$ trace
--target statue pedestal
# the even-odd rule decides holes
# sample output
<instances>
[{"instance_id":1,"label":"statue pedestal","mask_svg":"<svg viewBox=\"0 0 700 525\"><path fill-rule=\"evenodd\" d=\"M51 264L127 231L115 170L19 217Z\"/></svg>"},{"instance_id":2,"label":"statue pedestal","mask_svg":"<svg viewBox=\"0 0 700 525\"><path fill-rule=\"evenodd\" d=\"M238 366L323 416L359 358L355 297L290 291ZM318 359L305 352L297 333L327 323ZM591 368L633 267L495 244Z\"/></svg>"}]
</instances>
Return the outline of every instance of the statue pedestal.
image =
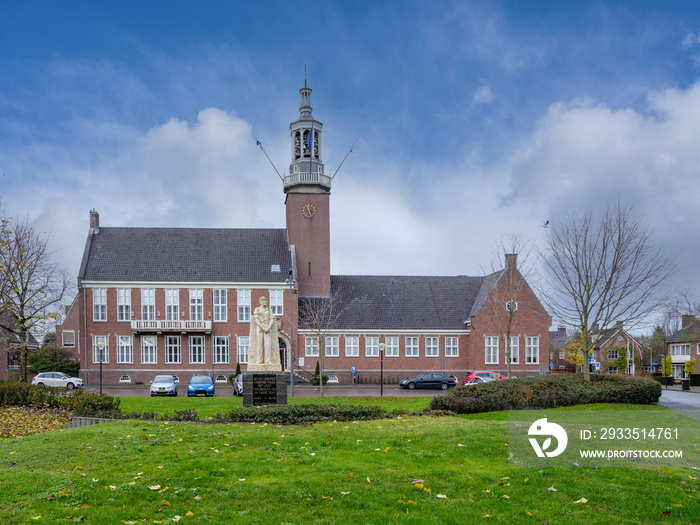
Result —
<instances>
[{"instance_id":1,"label":"statue pedestal","mask_svg":"<svg viewBox=\"0 0 700 525\"><path fill-rule=\"evenodd\" d=\"M247 371L243 373L243 407L259 406L275 404L287 404L287 374L277 371ZM259 366L271 366L269 365L256 365Z\"/></svg>"}]
</instances>

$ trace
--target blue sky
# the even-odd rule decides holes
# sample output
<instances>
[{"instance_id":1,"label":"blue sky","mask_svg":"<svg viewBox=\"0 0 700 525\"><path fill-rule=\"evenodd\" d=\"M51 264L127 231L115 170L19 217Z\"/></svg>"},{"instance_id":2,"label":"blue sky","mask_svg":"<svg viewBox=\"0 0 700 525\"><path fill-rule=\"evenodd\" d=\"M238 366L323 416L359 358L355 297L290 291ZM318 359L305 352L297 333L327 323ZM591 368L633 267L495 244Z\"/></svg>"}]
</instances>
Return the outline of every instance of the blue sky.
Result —
<instances>
[{"instance_id":1,"label":"blue sky","mask_svg":"<svg viewBox=\"0 0 700 525\"><path fill-rule=\"evenodd\" d=\"M334 273L393 274L481 274L489 265L496 238L518 231L537 245L547 232L540 225L566 212L618 198L633 205L655 229L655 241L677 257L682 287L700 273L700 176L700 6L695 2L450 2L446 1L166 2L0 1L0 160L0 193L11 212L29 216L40 230L49 233L63 263L76 275L92 208L99 210L103 226L284 227L282 184L254 142L258 137L281 172L290 163L289 123L297 118L305 66L316 118L324 123L323 158L327 171L335 171L356 138L357 146L335 179L332 195L332 265Z\"/></svg>"}]
</instances>

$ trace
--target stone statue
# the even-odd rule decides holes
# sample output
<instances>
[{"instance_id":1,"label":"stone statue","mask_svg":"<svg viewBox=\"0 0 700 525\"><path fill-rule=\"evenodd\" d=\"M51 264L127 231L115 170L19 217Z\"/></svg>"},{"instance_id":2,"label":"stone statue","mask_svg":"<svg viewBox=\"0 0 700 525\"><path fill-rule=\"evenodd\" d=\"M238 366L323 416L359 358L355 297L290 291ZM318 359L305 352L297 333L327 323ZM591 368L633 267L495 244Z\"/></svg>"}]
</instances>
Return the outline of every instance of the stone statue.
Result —
<instances>
[{"instance_id":1,"label":"stone statue","mask_svg":"<svg viewBox=\"0 0 700 525\"><path fill-rule=\"evenodd\" d=\"M279 343L278 334L279 324L277 318L268 306L266 297L260 297L260 305L254 311L250 324L249 351L248 370L260 370L281 371L281 366L279 352Z\"/></svg>"}]
</instances>

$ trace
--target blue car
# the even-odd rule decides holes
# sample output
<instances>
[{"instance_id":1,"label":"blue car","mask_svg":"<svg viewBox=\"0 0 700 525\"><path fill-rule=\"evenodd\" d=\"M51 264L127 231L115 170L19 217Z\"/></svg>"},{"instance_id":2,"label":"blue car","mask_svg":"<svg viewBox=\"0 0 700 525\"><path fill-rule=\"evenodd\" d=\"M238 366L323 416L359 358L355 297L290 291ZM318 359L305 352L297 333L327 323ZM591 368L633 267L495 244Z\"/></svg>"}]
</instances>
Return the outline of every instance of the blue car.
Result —
<instances>
[{"instance_id":1,"label":"blue car","mask_svg":"<svg viewBox=\"0 0 700 525\"><path fill-rule=\"evenodd\" d=\"M198 374L192 376L188 386L188 397L213 397L215 393L215 385L211 375Z\"/></svg>"}]
</instances>

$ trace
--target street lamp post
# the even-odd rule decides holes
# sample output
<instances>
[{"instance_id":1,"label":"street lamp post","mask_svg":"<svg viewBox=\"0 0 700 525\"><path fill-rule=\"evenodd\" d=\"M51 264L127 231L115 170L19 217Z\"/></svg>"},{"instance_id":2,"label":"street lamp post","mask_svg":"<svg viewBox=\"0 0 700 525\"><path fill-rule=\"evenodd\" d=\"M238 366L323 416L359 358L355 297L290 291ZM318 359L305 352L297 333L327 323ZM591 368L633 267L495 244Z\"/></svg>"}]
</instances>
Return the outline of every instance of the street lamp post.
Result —
<instances>
[{"instance_id":1,"label":"street lamp post","mask_svg":"<svg viewBox=\"0 0 700 525\"><path fill-rule=\"evenodd\" d=\"M294 374L293 369L294 365L293 344L293 288L294 282L292 269L290 267L289 272L289 276L286 282L289 286L290 308L289 314L290 322L290 382L290 397L294 397Z\"/></svg>"},{"instance_id":2,"label":"street lamp post","mask_svg":"<svg viewBox=\"0 0 700 525\"><path fill-rule=\"evenodd\" d=\"M97 345L99 352L100 374L100 395L102 395L103 377L103 365L104 357L103 352L105 347L105 343L101 341L97 343Z\"/></svg>"},{"instance_id":3,"label":"street lamp post","mask_svg":"<svg viewBox=\"0 0 700 525\"><path fill-rule=\"evenodd\" d=\"M384 343L380 343L379 347L380 351L380 396L383 397L383 360L385 348L385 344Z\"/></svg>"}]
</instances>

